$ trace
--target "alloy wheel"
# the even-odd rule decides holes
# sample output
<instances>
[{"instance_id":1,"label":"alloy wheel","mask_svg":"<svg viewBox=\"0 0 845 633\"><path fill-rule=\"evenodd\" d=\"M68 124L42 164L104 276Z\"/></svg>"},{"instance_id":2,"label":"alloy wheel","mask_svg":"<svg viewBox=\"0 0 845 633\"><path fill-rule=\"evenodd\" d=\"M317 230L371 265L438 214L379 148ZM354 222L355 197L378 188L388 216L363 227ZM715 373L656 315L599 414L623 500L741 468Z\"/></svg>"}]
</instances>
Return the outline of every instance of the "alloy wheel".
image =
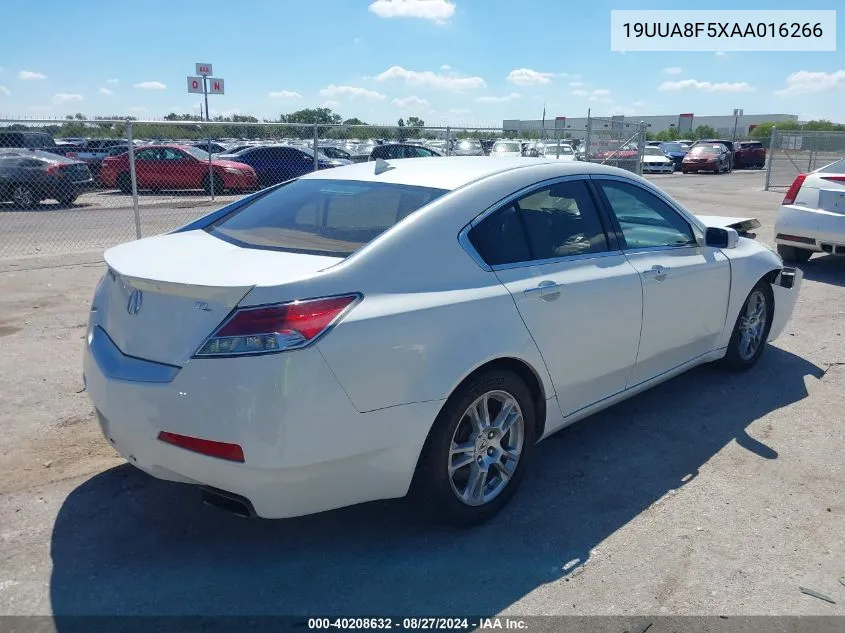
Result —
<instances>
[{"instance_id":1,"label":"alloy wheel","mask_svg":"<svg viewBox=\"0 0 845 633\"><path fill-rule=\"evenodd\" d=\"M452 438L447 467L452 490L461 502L471 506L482 506L496 498L506 487L516 470L523 451L525 436L525 422L522 411L515 397L505 391L495 390L484 393L469 406L459 421Z\"/></svg>"},{"instance_id":2,"label":"alloy wheel","mask_svg":"<svg viewBox=\"0 0 845 633\"><path fill-rule=\"evenodd\" d=\"M752 359L760 347L767 319L767 301L763 292L759 290L754 290L747 299L744 312L739 324L740 338L738 351L741 358L746 361Z\"/></svg>"}]
</instances>

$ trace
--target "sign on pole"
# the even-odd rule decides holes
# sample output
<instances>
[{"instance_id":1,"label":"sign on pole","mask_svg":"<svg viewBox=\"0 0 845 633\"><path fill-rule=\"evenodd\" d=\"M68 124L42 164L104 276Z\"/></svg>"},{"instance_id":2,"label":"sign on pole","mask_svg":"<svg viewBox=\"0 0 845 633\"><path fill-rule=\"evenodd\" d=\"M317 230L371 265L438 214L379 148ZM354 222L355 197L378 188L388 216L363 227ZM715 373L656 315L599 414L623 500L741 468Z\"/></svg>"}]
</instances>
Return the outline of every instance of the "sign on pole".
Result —
<instances>
[{"instance_id":1,"label":"sign on pole","mask_svg":"<svg viewBox=\"0 0 845 633\"><path fill-rule=\"evenodd\" d=\"M208 94L224 94L224 80L221 78L217 78L207 77L208 85Z\"/></svg>"},{"instance_id":2,"label":"sign on pole","mask_svg":"<svg viewBox=\"0 0 845 633\"><path fill-rule=\"evenodd\" d=\"M212 74L212 65L208 63L196 63L195 66L196 70L196 74L202 76L208 76Z\"/></svg>"},{"instance_id":3,"label":"sign on pole","mask_svg":"<svg viewBox=\"0 0 845 633\"><path fill-rule=\"evenodd\" d=\"M203 81L203 77L199 76L187 76L187 81L188 93L204 94Z\"/></svg>"},{"instance_id":4,"label":"sign on pole","mask_svg":"<svg viewBox=\"0 0 845 633\"><path fill-rule=\"evenodd\" d=\"M564 116L559 116L555 118L555 129L564 129L566 126L566 117Z\"/></svg>"}]
</instances>

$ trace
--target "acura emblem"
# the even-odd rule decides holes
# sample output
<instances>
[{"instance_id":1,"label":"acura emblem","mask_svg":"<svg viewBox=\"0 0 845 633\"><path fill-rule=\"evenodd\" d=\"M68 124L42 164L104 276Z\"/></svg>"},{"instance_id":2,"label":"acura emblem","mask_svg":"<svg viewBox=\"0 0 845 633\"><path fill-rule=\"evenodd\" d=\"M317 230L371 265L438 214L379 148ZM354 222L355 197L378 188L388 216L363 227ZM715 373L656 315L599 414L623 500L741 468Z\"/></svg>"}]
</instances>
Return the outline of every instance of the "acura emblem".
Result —
<instances>
[{"instance_id":1,"label":"acura emblem","mask_svg":"<svg viewBox=\"0 0 845 633\"><path fill-rule=\"evenodd\" d=\"M129 315L136 315L140 311L142 304L142 293L139 289L134 289L130 294L127 306L127 311Z\"/></svg>"}]
</instances>

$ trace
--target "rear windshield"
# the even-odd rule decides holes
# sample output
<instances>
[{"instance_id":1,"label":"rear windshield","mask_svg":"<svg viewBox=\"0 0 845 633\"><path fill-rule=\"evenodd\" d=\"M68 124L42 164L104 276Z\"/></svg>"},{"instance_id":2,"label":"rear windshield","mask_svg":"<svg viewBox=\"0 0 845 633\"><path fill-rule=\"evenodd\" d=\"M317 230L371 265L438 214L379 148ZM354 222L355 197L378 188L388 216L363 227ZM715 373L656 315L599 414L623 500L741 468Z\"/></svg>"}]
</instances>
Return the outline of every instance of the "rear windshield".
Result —
<instances>
[{"instance_id":1,"label":"rear windshield","mask_svg":"<svg viewBox=\"0 0 845 633\"><path fill-rule=\"evenodd\" d=\"M691 153L696 154L719 154L721 150L719 146L706 146L700 145L692 148Z\"/></svg>"},{"instance_id":2,"label":"rear windshield","mask_svg":"<svg viewBox=\"0 0 845 633\"><path fill-rule=\"evenodd\" d=\"M823 173L831 173L838 174L845 173L845 159L841 159L824 167L818 170L818 172Z\"/></svg>"},{"instance_id":3,"label":"rear windshield","mask_svg":"<svg viewBox=\"0 0 845 633\"><path fill-rule=\"evenodd\" d=\"M746 143L741 143L739 144L741 148L746 149L762 149L762 143L758 142L744 142Z\"/></svg>"},{"instance_id":4,"label":"rear windshield","mask_svg":"<svg viewBox=\"0 0 845 633\"><path fill-rule=\"evenodd\" d=\"M348 256L409 215L444 194L448 190L375 182L314 179L302 179L293 181L269 192L218 220L205 229L212 235L242 247L341 257Z\"/></svg>"}]
</instances>

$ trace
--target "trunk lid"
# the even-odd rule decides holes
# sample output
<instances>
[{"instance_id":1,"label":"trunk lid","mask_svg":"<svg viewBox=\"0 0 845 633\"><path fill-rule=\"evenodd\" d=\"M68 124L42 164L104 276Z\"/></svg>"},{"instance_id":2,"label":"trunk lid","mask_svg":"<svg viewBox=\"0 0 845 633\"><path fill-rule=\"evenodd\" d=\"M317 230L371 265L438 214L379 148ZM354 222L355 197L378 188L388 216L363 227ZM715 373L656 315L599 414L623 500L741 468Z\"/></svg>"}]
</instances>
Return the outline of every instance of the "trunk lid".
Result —
<instances>
[{"instance_id":1,"label":"trunk lid","mask_svg":"<svg viewBox=\"0 0 845 633\"><path fill-rule=\"evenodd\" d=\"M251 289L257 286L277 286L305 279L338 262L340 258L243 248L218 239L201 230L150 237L106 250L105 258L109 271L95 299L98 323L124 354L147 360L180 366L189 360L202 343L225 319Z\"/></svg>"}]
</instances>

